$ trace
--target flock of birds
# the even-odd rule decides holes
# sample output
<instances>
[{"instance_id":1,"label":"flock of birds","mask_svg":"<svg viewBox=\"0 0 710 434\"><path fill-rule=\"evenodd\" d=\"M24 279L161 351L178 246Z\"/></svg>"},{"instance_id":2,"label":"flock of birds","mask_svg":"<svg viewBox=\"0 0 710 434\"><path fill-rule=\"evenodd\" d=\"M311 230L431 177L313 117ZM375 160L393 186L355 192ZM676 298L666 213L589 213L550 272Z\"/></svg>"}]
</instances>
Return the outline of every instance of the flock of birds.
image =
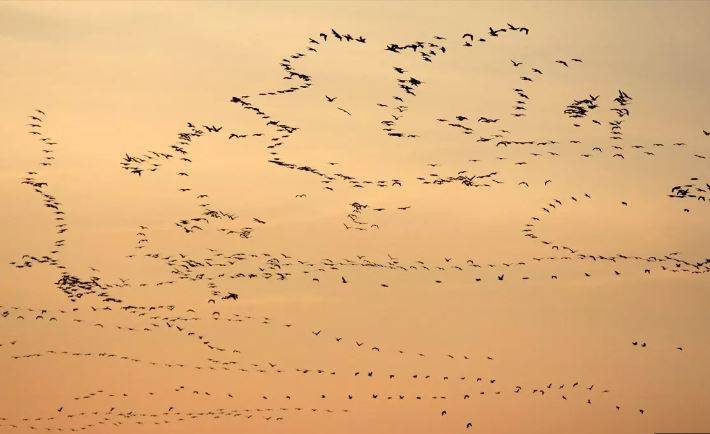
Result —
<instances>
[{"instance_id":1,"label":"flock of birds","mask_svg":"<svg viewBox=\"0 0 710 434\"><path fill-rule=\"evenodd\" d=\"M171 406L159 413L127 409L131 393L98 389L57 405L56 414L48 417L0 418L0 429L45 429L49 431L87 431L102 425L165 424L204 418L258 418L279 423L298 411L322 414L348 412L347 403L354 400L382 401L437 400L441 402L513 396L569 400L585 405L604 405L616 412L646 413L642 404L598 401L613 390L576 379L535 384L504 383L492 377L448 370L447 361L469 361L473 369L483 363L495 364L495 354L469 354L458 351L436 354L420 348L386 347L373 338L348 337L329 328L283 322L269 315L258 317L239 313L240 285L271 281L295 280L304 285L350 285L363 274L409 273L438 285L462 275L472 288L484 282L501 285L537 279L552 282L581 276L535 273L534 265L570 262L605 265L601 274L620 278L627 273L645 276L665 272L695 275L710 272L710 259L693 261L676 252L642 256L626 252L593 252L547 235L539 225L561 209L595 200L590 193L553 197L534 211L521 229L521 237L536 243L543 253L529 258L487 262L479 259L446 257L437 262L362 255L314 260L284 252L261 253L245 248L235 251L211 246L203 256L162 249L153 243L149 225L136 227L134 250L123 255L128 259L153 261L165 270L165 277L153 281L131 276L108 282L97 268L86 273L69 269L61 258L65 248L64 233L70 230L63 203L52 194L45 174L57 161L58 142L48 136L45 111L37 108L28 117L28 132L43 153L37 168L30 169L21 181L35 192L54 219L54 239L46 252L28 252L9 263L17 269L52 266L58 271L54 284L75 306L58 311L40 307L0 306L0 320L45 323L62 323L129 334L147 334L163 329L196 346L207 355L203 364L148 359L106 351L78 351L60 346L24 353L13 352L16 341L0 342L0 354L18 362L39 358L82 358L99 363L110 358L134 365L194 371L218 371L244 375L282 375L352 377L376 387L384 382L414 381L421 385L463 383L469 391L459 394L404 393L330 394L307 390L302 393L323 402L324 407L296 406L300 395L256 396L268 407L180 411ZM206 137L234 141L253 139L264 142L268 164L317 177L325 191L333 192L346 187L357 189L403 189L413 184L444 187L448 185L492 189L511 183L520 189L549 188L552 178L537 186L529 179L509 180L510 171L537 159L557 159L560 155L628 160L635 156L654 157L664 148L683 152L685 142L624 145L623 125L631 116L632 96L622 89L607 99L607 109L602 95L588 94L559 109L561 114L571 120L575 128L608 128L609 143L587 144L575 137L567 141L522 137L514 133L516 124L529 111L535 84L550 75L550 67L563 74L584 63L578 57L528 65L524 60L509 60L520 77L513 85L513 111L507 115L453 113L431 120L433 124L462 134L476 144L496 149L516 148L531 150L525 160L496 156L497 170L473 173L466 169L442 173L440 163L425 163L421 177L399 175L386 179L367 179L338 169L339 162L329 162L322 167L287 159L282 153L301 129L258 106L258 99L308 91L318 79L304 72L297 63L330 47L373 45L366 37L332 29L307 39L305 48L281 59L280 65L290 86L227 98L229 104L256 117L261 125L258 131L245 132L212 123L187 123L168 147L123 156L119 164L128 175L142 178L168 169L176 175L175 189L195 211L173 221L179 234L188 237L206 230L247 244L258 237L258 229L269 224L268 217L245 216L213 202L211 195L192 184L194 150ZM249 356L231 342L219 342L197 326L202 321L237 326L282 328L315 346L322 341L336 342L345 351L365 351L383 357L397 356L400 360L437 358L442 372L421 372L405 368L381 372L367 367L351 371L319 366L287 366L276 360L244 360ZM384 44L384 49L392 55L395 91L390 97L372 104L382 115L379 127L387 140L415 140L421 135L401 125L424 82L398 63L406 55L430 64L459 47L470 49L491 44L503 37L527 37L530 28L509 24L461 36L459 44L449 44L448 37L437 35L426 41ZM126 289L170 286L183 282L206 287L203 306L145 305L125 297ZM354 201L348 204L343 230L364 231L381 230L380 215L408 212L413 205L406 203L390 206ZM669 188L668 197L686 201L685 213L707 200L710 183L694 175L687 182ZM149 391L152 398L169 400L174 393L235 399L237 391L203 390L179 385L169 390ZM336 94L325 94L321 101L349 118L359 114ZM117 406L95 411L67 410L101 396L114 399ZM684 351L683 343L663 343L654 346L664 351ZM103 316L110 312L122 314L127 322L115 323ZM460 425L464 430L476 428L475 417L467 417ZM652 346L636 338L628 346L646 349ZM379 283L382 288L396 287L397 282L383 279ZM704 154L687 153L688 158L706 159ZM308 193L301 193L294 200L308 200ZM583 277L592 279L599 274L587 271ZM438 415L446 418L450 413L444 407ZM631 206L624 200L618 207Z\"/></svg>"}]
</instances>

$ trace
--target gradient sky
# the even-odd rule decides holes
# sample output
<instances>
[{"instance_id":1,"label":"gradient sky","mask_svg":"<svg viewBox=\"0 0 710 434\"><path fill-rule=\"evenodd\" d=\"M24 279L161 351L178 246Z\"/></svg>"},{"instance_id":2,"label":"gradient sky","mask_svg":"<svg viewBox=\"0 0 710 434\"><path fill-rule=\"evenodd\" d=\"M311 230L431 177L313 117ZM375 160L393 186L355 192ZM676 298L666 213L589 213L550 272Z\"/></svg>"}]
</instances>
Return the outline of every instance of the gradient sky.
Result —
<instances>
[{"instance_id":1,"label":"gradient sky","mask_svg":"<svg viewBox=\"0 0 710 434\"><path fill-rule=\"evenodd\" d=\"M579 255L677 258L695 264L708 260L708 203L668 197L673 186L691 184L709 190L710 127L709 2L445 3L435 2L0 2L0 135L0 270L0 376L0 432L33 432L31 427L109 433L253 432L258 433L633 433L710 431L710 377L708 265L676 267L674 260L593 260ZM45 255L57 237L50 211L22 179L33 170L65 211L65 245L56 256L71 274L86 280L95 275L120 305L93 294L72 303L55 285L62 271L46 265L16 268L23 255ZM228 266L201 266L202 280L179 280L173 268L145 253L219 263L239 251L246 258ZM200 215L199 192L214 207L238 216L204 224L204 230L186 234L175 222ZM177 155L139 177L121 168L122 158L154 151ZM170 147L189 123L223 128L193 140L187 165ZM312 77L311 86L290 94L257 95L304 83L283 79L282 58L307 52L290 64ZM410 52L394 54L383 48L416 41L447 46L429 64ZM382 131L397 94L406 99L397 127L418 137L394 139ZM609 139L619 89L633 97L623 124L623 140ZM229 100L242 95L272 118L298 129L286 139L262 118ZM563 114L567 104L597 94L600 107L578 122ZM423 183L421 179L492 174L481 186ZM321 170L339 180L324 183L320 176L271 164L273 158ZM218 411L252 408L238 417L204 415L179 421L175 413ZM526 89L526 117L514 118L515 88ZM367 43L334 43L331 30L365 36ZM395 79L421 79L415 97L404 96ZM41 136L54 140L52 166L42 166ZM531 29L490 38L488 30L509 24ZM288 279L263 278L275 256ZM386 183L388 187L344 182L336 173ZM28 134L36 109L43 110L41 135ZM126 306L175 306L133 314ZM488 40L462 47L465 32ZM460 114L472 135L450 126ZM226 232L246 227L255 229L248 239ZM525 225L534 223L535 240L524 236ZM556 199L562 203L549 214L541 210ZM354 201L368 207L351 217ZM197 336L227 351L211 351ZM361 266L366 261L405 268ZM239 293L238 301L220 299L229 292ZM534 142L503 146L501 140ZM570 245L574 253L550 247ZM250 135L229 140L230 133Z\"/></svg>"}]
</instances>

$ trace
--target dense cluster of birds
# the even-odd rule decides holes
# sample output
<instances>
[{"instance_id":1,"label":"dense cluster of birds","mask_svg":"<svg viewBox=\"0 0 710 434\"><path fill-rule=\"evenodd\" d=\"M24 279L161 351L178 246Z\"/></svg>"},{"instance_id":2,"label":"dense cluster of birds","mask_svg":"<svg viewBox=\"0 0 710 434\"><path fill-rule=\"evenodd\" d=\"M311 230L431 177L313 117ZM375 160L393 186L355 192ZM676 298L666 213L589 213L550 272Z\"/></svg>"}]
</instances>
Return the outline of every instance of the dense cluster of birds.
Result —
<instances>
[{"instance_id":1,"label":"dense cluster of birds","mask_svg":"<svg viewBox=\"0 0 710 434\"><path fill-rule=\"evenodd\" d=\"M698 177L693 177L689 179L688 183L672 187L668 197L682 199L691 199L708 203L707 197L710 190L710 183L706 182L701 182ZM690 208L684 208L684 212L690 212Z\"/></svg>"},{"instance_id":2,"label":"dense cluster of birds","mask_svg":"<svg viewBox=\"0 0 710 434\"><path fill-rule=\"evenodd\" d=\"M163 412L150 413L131 408L125 401L133 397L129 392L100 390L75 396L72 403L60 403L55 416L28 418L0 417L0 428L87 431L102 425L165 424L204 418L252 418L279 423L297 411L322 414L344 412L349 401L469 400L474 397L525 396L532 398L554 397L590 406L612 390L576 379L526 385L476 373L481 363L495 364L495 354L470 354L458 350L436 355L422 348L390 347L378 343L376 337L349 337L329 328L279 321L270 315L255 316L239 312L239 301L245 293L237 289L254 282L295 280L303 284L350 285L362 275L410 274L443 286L451 276L464 276L472 288L483 282L502 285L529 280L559 281L571 275L535 273L536 264L605 264L604 276L649 275L659 272L702 274L710 272L710 259L695 262L676 252L658 252L644 257L627 252L593 252L546 235L539 225L559 210L594 200L589 193L554 197L534 211L521 230L521 235L551 254L489 262L480 259L444 257L440 262L361 255L311 260L293 253L261 252L243 246L234 251L209 246L203 256L162 249L153 242L149 225L138 225L132 250L125 258L155 262L167 273L150 282L130 275L109 282L92 266L88 272L71 271L61 260L67 226L64 206L50 191L45 172L55 164L56 141L46 134L46 112L36 108L29 116L28 132L36 141L42 154L38 167L28 171L21 181L37 194L54 219L54 240L47 252L24 254L10 264L20 270L45 265L58 269L58 278L53 284L73 303L88 300L89 305L54 311L42 307L0 306L0 321L28 321L49 326L56 323L131 334L147 334L162 329L209 353L202 365L182 360L166 362L103 350L81 351L59 346L26 352L14 351L16 340L0 343L0 354L20 362L38 358L65 357L101 361L112 360L151 368L225 372L244 375L349 376L366 382L373 392L365 394L303 392L330 407L293 406L301 397L295 394L255 397L264 401L279 402L272 407L239 409L213 408L185 411L169 405ZM497 151L509 148L532 149L528 159L510 159L502 154L495 156L496 170L452 169L434 162L425 164L427 173L412 178L399 174L387 179L368 179L340 171L338 162L329 162L322 167L284 159L282 152L300 129L256 104L259 99L308 91L318 79L302 70L297 63L334 46L362 50L373 44L362 35L331 29L309 38L304 48L279 60L289 86L228 98L227 103L256 117L263 124L257 132L236 131L225 125L188 122L167 147L121 157L120 166L127 174L142 179L165 169L173 170L176 191L190 204L193 214L176 218L174 223L180 237L207 231L245 243L259 236L256 228L268 224L267 218L239 216L237 212L212 203L210 192L199 190L192 181L193 148L204 146L204 137L235 141L251 138L265 143L268 164L318 177L324 190L332 192L343 185L359 189L402 189L412 184L443 187L448 185L492 189L508 183L521 188L547 188L552 178L536 184L528 178L510 181L510 170L526 166L531 159L571 156L589 158L596 155L625 160L635 152L654 157L664 143L624 147L623 125L631 116L631 95L623 89L611 96L589 94L561 109L577 129L591 118L591 126L608 125L610 144L585 145L578 137L565 142L558 139L524 137L515 133L515 122L527 114L534 84L553 66L563 72L583 63L581 58L565 58L538 65L511 59L512 67L521 74L513 85L515 100L510 117L485 113L440 115L432 125L457 132L473 144ZM244 350L210 336L205 324L286 329L315 346L324 341L337 343L344 352L363 351L383 357L396 356L398 360L439 358L441 372L414 371L405 367L380 371L366 366L352 371L320 366L285 366L278 360L244 360ZM385 44L383 49L393 56L395 94L372 105L383 114L379 127L385 134L385 140L416 139L421 135L401 125L425 80L399 64L408 55L428 64L460 47L477 47L507 35L528 36L529 27L509 24L462 35L460 44L447 44L447 36L435 35L430 40ZM169 303L143 305L125 295L129 288L169 287L180 282L206 286L203 305L184 308ZM411 213L412 204L382 205L353 200L347 206L344 229L358 232L381 230L379 215ZM377 391L378 385L416 380L417 385L460 383L469 387L465 393L394 393ZM706 203L710 183L693 176L688 182L671 187L668 197ZM147 392L152 398L170 400L172 394L234 398L238 391L208 391L181 385L170 390ZM65 406L78 405L98 397L117 399L124 410L65 411ZM340 96L329 92L318 99L349 118L359 116ZM645 414L642 405L601 402L611 410ZM652 345L662 351L685 351L681 342L665 342ZM470 362L471 371L457 372L445 364L453 360ZM636 337L631 346L646 350L652 346ZM383 278L378 285L383 288L394 287L397 283ZM474 420L467 417L461 428L474 429ZM686 143L676 141L671 149L681 149ZM294 200L308 200L308 193L301 193ZM611 99L606 117L601 109ZM703 154L691 154L692 158L705 159ZM584 278L598 276L588 270ZM629 208L627 200L618 205ZM440 417L450 413L442 408Z\"/></svg>"}]
</instances>

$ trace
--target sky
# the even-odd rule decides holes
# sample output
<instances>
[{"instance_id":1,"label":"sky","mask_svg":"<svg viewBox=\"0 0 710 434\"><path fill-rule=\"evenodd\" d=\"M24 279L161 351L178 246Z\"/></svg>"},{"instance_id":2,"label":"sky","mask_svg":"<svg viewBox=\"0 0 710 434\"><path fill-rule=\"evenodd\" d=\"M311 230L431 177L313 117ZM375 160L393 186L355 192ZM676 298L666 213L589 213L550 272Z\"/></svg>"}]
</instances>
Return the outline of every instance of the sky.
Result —
<instances>
[{"instance_id":1,"label":"sky","mask_svg":"<svg viewBox=\"0 0 710 434\"><path fill-rule=\"evenodd\" d=\"M318 433L634 433L710 431L708 251L709 146L710 4L701 2L14 2L0 2L0 135L0 373L0 428L2 432L62 431L173 433L191 432Z\"/></svg>"}]
</instances>

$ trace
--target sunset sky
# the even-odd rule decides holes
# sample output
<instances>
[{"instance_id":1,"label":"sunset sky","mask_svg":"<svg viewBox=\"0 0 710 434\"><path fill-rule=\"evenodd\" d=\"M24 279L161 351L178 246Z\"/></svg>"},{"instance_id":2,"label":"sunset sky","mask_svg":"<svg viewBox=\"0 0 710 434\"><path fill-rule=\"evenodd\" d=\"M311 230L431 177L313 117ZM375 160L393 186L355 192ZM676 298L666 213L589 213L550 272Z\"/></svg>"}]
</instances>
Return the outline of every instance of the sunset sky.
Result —
<instances>
[{"instance_id":1,"label":"sunset sky","mask_svg":"<svg viewBox=\"0 0 710 434\"><path fill-rule=\"evenodd\" d=\"M710 192L710 2L0 2L0 201L0 433L83 430L94 433L479 433L496 434L710 432L709 206Z\"/></svg>"}]
</instances>

